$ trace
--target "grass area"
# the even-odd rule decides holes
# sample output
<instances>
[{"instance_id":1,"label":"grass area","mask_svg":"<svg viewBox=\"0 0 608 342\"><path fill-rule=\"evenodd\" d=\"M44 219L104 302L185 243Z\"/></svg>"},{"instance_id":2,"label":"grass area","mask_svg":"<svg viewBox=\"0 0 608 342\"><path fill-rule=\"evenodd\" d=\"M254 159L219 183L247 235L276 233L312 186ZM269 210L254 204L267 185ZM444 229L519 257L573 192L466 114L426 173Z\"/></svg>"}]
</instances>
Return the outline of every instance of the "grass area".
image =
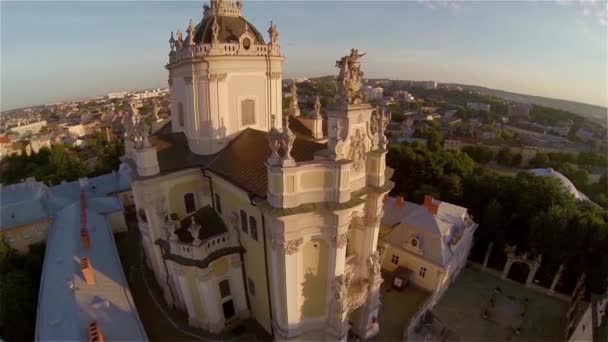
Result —
<instances>
[{"instance_id":1,"label":"grass area","mask_svg":"<svg viewBox=\"0 0 608 342\"><path fill-rule=\"evenodd\" d=\"M563 340L563 330L566 323L565 319L568 306L566 302L537 291L527 288L520 284L503 280L493 275L468 268L465 268L461 273L458 279L448 290L433 310L434 314L451 330L463 340L491 340L548 341ZM493 321L482 318L482 310L492 296L496 287L500 287L504 295L513 298L528 299L528 304L520 335L515 334L508 322Z\"/></svg>"},{"instance_id":2,"label":"grass area","mask_svg":"<svg viewBox=\"0 0 608 342\"><path fill-rule=\"evenodd\" d=\"M370 340L375 341L401 341L405 327L409 324L410 320L420 309L431 293L409 284L404 290L399 291L392 288L392 278L391 274L383 272L384 281L381 286L380 292L382 305L379 316L380 332Z\"/></svg>"}]
</instances>

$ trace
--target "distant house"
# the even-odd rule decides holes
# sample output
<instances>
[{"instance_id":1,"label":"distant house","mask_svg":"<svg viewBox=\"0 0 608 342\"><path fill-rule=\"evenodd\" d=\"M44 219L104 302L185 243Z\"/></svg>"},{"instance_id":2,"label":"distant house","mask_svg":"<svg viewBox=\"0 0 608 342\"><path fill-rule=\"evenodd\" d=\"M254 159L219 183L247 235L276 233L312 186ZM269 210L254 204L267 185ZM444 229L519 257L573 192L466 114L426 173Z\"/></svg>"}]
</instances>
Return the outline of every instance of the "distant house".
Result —
<instances>
[{"instance_id":1,"label":"distant house","mask_svg":"<svg viewBox=\"0 0 608 342\"><path fill-rule=\"evenodd\" d=\"M381 236L379 245L384 247L382 267L386 270L391 272L399 267L403 267L411 271L410 283L432 292L433 296L432 302L437 302L444 292L455 279L466 263L473 241L473 235L478 226L467 212L466 208L434 199L430 196L425 196L424 204L420 205L406 201L401 197L386 199L383 207L384 216L381 222Z\"/></svg>"},{"instance_id":2,"label":"distant house","mask_svg":"<svg viewBox=\"0 0 608 342\"><path fill-rule=\"evenodd\" d=\"M469 109L473 110L489 112L491 108L492 107L488 104L475 102L467 102L466 106L468 110Z\"/></svg>"},{"instance_id":3,"label":"distant house","mask_svg":"<svg viewBox=\"0 0 608 342\"><path fill-rule=\"evenodd\" d=\"M532 104L520 103L514 103L508 105L508 116L513 117L518 117L529 118L530 112L532 108Z\"/></svg>"}]
</instances>

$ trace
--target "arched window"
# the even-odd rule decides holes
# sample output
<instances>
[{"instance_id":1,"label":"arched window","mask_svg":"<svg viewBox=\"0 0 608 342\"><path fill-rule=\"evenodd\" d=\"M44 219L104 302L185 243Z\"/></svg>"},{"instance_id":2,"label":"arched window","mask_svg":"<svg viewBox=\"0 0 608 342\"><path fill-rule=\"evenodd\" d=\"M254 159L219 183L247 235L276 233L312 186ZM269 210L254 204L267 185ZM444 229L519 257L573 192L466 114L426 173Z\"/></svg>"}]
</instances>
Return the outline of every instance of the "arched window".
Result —
<instances>
[{"instance_id":1,"label":"arched window","mask_svg":"<svg viewBox=\"0 0 608 342\"><path fill-rule=\"evenodd\" d=\"M184 196L184 201L185 205L186 213L190 213L195 211L196 209L196 207L194 195L193 193L186 193Z\"/></svg>"},{"instance_id":2,"label":"arched window","mask_svg":"<svg viewBox=\"0 0 608 342\"><path fill-rule=\"evenodd\" d=\"M247 215L244 210L241 210L240 213L241 228L243 232L248 233L248 226Z\"/></svg>"},{"instance_id":3,"label":"arched window","mask_svg":"<svg viewBox=\"0 0 608 342\"><path fill-rule=\"evenodd\" d=\"M185 124L184 111L183 105L180 101L178 104L178 115L179 123L180 127L184 127Z\"/></svg>"},{"instance_id":4,"label":"arched window","mask_svg":"<svg viewBox=\"0 0 608 342\"><path fill-rule=\"evenodd\" d=\"M257 241L258 240L257 223L254 217L250 216L249 219L249 223L250 233L252 238Z\"/></svg>"},{"instance_id":5,"label":"arched window","mask_svg":"<svg viewBox=\"0 0 608 342\"><path fill-rule=\"evenodd\" d=\"M246 99L246 100L241 101L241 106L242 126L254 125L255 123L255 104L254 100L250 99Z\"/></svg>"}]
</instances>

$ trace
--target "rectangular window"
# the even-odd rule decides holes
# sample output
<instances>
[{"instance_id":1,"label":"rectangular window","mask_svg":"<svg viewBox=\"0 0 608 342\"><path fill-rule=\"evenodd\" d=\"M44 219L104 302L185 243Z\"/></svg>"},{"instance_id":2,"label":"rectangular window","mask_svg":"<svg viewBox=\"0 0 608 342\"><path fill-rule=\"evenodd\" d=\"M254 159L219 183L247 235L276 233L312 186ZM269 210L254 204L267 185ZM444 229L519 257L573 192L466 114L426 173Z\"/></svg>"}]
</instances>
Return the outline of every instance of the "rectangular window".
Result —
<instances>
[{"instance_id":1,"label":"rectangular window","mask_svg":"<svg viewBox=\"0 0 608 342\"><path fill-rule=\"evenodd\" d=\"M180 103L178 103L178 115L179 123L180 127L184 127L185 123L184 116L183 105L180 101Z\"/></svg>"},{"instance_id":2,"label":"rectangular window","mask_svg":"<svg viewBox=\"0 0 608 342\"><path fill-rule=\"evenodd\" d=\"M251 236L253 239L257 241L258 239L257 223L254 217L250 216L249 221L250 230Z\"/></svg>"},{"instance_id":3,"label":"rectangular window","mask_svg":"<svg viewBox=\"0 0 608 342\"><path fill-rule=\"evenodd\" d=\"M425 267L421 267L419 272L419 276L422 278L424 278L425 277L426 269Z\"/></svg>"},{"instance_id":4,"label":"rectangular window","mask_svg":"<svg viewBox=\"0 0 608 342\"><path fill-rule=\"evenodd\" d=\"M221 298L225 298L231 295L230 287L229 282L228 280L222 280L219 284Z\"/></svg>"},{"instance_id":5,"label":"rectangular window","mask_svg":"<svg viewBox=\"0 0 608 342\"><path fill-rule=\"evenodd\" d=\"M184 198L186 213L191 213L195 211L196 209L195 198L193 193L188 193L184 195Z\"/></svg>"},{"instance_id":6,"label":"rectangular window","mask_svg":"<svg viewBox=\"0 0 608 342\"><path fill-rule=\"evenodd\" d=\"M30 239L31 237L31 236L28 230L24 230L23 233L23 237L26 239Z\"/></svg>"},{"instance_id":7,"label":"rectangular window","mask_svg":"<svg viewBox=\"0 0 608 342\"><path fill-rule=\"evenodd\" d=\"M246 99L246 100L241 101L242 126L246 126L255 124L255 104L254 100L250 99Z\"/></svg>"},{"instance_id":8,"label":"rectangular window","mask_svg":"<svg viewBox=\"0 0 608 342\"><path fill-rule=\"evenodd\" d=\"M397 255L392 255L391 259L391 263L395 265L398 265L399 263L399 256Z\"/></svg>"},{"instance_id":9,"label":"rectangular window","mask_svg":"<svg viewBox=\"0 0 608 342\"><path fill-rule=\"evenodd\" d=\"M245 211L241 210L240 213L241 228L244 233L248 233L248 226L247 215Z\"/></svg>"},{"instance_id":10,"label":"rectangular window","mask_svg":"<svg viewBox=\"0 0 608 342\"><path fill-rule=\"evenodd\" d=\"M221 199L219 195L219 194L216 193L215 196L215 207L216 211L220 214L222 214Z\"/></svg>"},{"instance_id":11,"label":"rectangular window","mask_svg":"<svg viewBox=\"0 0 608 342\"><path fill-rule=\"evenodd\" d=\"M248 290L250 295L255 296L255 285L252 279L248 277L247 280L247 284Z\"/></svg>"}]
</instances>

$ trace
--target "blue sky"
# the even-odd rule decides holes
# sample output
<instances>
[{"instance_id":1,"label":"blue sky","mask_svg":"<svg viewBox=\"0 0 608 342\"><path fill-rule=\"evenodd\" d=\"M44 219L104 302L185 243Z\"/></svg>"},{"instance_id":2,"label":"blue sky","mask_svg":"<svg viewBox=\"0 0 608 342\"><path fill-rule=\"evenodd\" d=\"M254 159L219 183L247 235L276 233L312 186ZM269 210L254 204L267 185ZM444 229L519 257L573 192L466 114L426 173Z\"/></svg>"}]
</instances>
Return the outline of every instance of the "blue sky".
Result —
<instances>
[{"instance_id":1,"label":"blue sky","mask_svg":"<svg viewBox=\"0 0 608 342\"><path fill-rule=\"evenodd\" d=\"M377 1L338 2L320 1L245 1L245 16L264 33L272 18L280 31L280 44L287 59L284 66L284 77L336 74L335 61L353 46L367 53L362 64L367 76L465 83L535 95L552 97L608 106L608 5L606 1L571 2L567 1L516 2L406 1L383 2ZM99 95L112 91L166 86L167 72L163 67L167 60L169 32L180 28L184 31L191 17L196 23L202 16L202 1L146 2L84 2L13 2L1 1L1 109L5 109Z\"/></svg>"}]
</instances>

